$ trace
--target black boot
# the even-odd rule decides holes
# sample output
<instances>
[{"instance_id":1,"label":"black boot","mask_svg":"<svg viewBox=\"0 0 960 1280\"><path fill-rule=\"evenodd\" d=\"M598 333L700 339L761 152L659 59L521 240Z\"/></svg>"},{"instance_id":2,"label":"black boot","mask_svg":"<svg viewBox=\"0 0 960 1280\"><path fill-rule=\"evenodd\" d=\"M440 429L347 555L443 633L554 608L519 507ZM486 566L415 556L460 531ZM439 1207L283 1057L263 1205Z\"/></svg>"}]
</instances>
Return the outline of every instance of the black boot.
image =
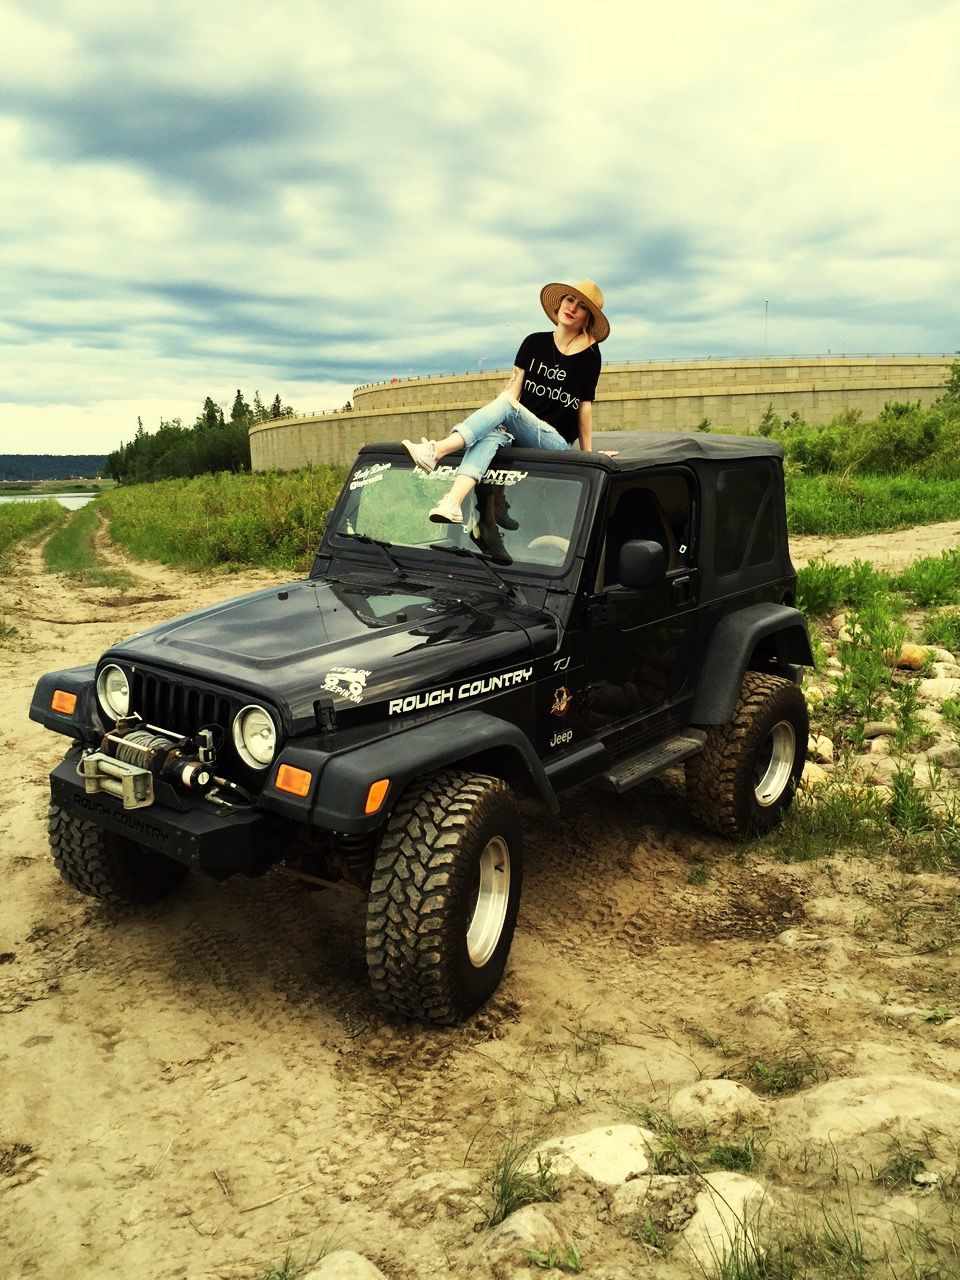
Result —
<instances>
[{"instance_id":1,"label":"black boot","mask_svg":"<svg viewBox=\"0 0 960 1280\"><path fill-rule=\"evenodd\" d=\"M495 563L509 565L513 563L512 558L506 550L500 531L496 526L484 525L479 525L471 531L470 536L481 552L488 557Z\"/></svg>"}]
</instances>

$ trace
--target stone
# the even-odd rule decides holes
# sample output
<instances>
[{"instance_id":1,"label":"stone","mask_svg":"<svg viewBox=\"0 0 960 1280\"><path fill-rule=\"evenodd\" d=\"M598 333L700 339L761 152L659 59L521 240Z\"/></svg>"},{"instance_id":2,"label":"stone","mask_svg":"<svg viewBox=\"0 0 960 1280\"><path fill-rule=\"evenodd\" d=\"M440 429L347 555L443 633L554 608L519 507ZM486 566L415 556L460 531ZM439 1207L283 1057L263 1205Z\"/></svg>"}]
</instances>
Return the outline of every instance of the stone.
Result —
<instances>
[{"instance_id":1,"label":"stone","mask_svg":"<svg viewBox=\"0 0 960 1280\"><path fill-rule=\"evenodd\" d=\"M559 1230L540 1205L527 1205L515 1211L490 1231L482 1247L485 1257L492 1262L514 1258L518 1261L526 1261L530 1251L548 1254L553 1249L561 1249L563 1244Z\"/></svg>"},{"instance_id":2,"label":"stone","mask_svg":"<svg viewBox=\"0 0 960 1280\"><path fill-rule=\"evenodd\" d=\"M960 678L941 677L918 680L918 691L921 697L938 705L947 699L960 697Z\"/></svg>"},{"instance_id":3,"label":"stone","mask_svg":"<svg viewBox=\"0 0 960 1280\"><path fill-rule=\"evenodd\" d=\"M703 1180L705 1187L696 1198L696 1209L693 1217L682 1232L681 1243L693 1254L697 1264L706 1272L712 1272L732 1250L735 1239L755 1236L761 1211L770 1202L763 1185L739 1173L708 1173Z\"/></svg>"},{"instance_id":4,"label":"stone","mask_svg":"<svg viewBox=\"0 0 960 1280\"><path fill-rule=\"evenodd\" d=\"M712 1132L739 1126L744 1123L755 1124L764 1121L769 1106L743 1084L729 1079L703 1080L678 1091L670 1100L670 1116L680 1127L705 1129Z\"/></svg>"},{"instance_id":5,"label":"stone","mask_svg":"<svg viewBox=\"0 0 960 1280\"><path fill-rule=\"evenodd\" d=\"M934 745L925 753L927 761L943 768L953 768L960 767L960 746L955 743L942 742Z\"/></svg>"},{"instance_id":6,"label":"stone","mask_svg":"<svg viewBox=\"0 0 960 1280\"><path fill-rule=\"evenodd\" d=\"M325 1256L318 1266L302 1277L302 1280L387 1280L383 1272L361 1254L348 1250L339 1250Z\"/></svg>"},{"instance_id":7,"label":"stone","mask_svg":"<svg viewBox=\"0 0 960 1280\"><path fill-rule=\"evenodd\" d=\"M822 707L826 700L826 695L823 690L815 686L811 686L803 688L803 695L809 709L814 710Z\"/></svg>"},{"instance_id":8,"label":"stone","mask_svg":"<svg viewBox=\"0 0 960 1280\"><path fill-rule=\"evenodd\" d=\"M928 651L933 662L945 664L956 664L958 661L958 657L946 649L938 646L928 646Z\"/></svg>"},{"instance_id":9,"label":"stone","mask_svg":"<svg viewBox=\"0 0 960 1280\"><path fill-rule=\"evenodd\" d=\"M868 740L868 751L871 756L887 756L891 753L892 745L891 737L886 736L878 736Z\"/></svg>"},{"instance_id":10,"label":"stone","mask_svg":"<svg viewBox=\"0 0 960 1280\"><path fill-rule=\"evenodd\" d=\"M825 769L811 761L806 761L799 785L805 790L812 791L824 785L828 780L829 776Z\"/></svg>"},{"instance_id":11,"label":"stone","mask_svg":"<svg viewBox=\"0 0 960 1280\"><path fill-rule=\"evenodd\" d=\"M838 674L843 672L844 666L838 658L834 657L829 657L827 660L825 665L827 670L833 673Z\"/></svg>"},{"instance_id":12,"label":"stone","mask_svg":"<svg viewBox=\"0 0 960 1280\"><path fill-rule=\"evenodd\" d=\"M576 1170L602 1186L615 1186L647 1172L651 1167L655 1138L652 1132L633 1125L622 1124L599 1128L553 1141L537 1149L526 1165L535 1169L537 1157L550 1160L552 1173L562 1177Z\"/></svg>"},{"instance_id":13,"label":"stone","mask_svg":"<svg viewBox=\"0 0 960 1280\"><path fill-rule=\"evenodd\" d=\"M808 758L823 763L832 763L835 753L833 740L824 735L811 735L808 744Z\"/></svg>"},{"instance_id":14,"label":"stone","mask_svg":"<svg viewBox=\"0 0 960 1280\"><path fill-rule=\"evenodd\" d=\"M864 738L869 739L881 736L892 736L896 731L897 726L893 722L877 721L868 721L864 727Z\"/></svg>"},{"instance_id":15,"label":"stone","mask_svg":"<svg viewBox=\"0 0 960 1280\"><path fill-rule=\"evenodd\" d=\"M953 660L948 662L936 661L931 664L931 673L933 678L955 678L960 677L960 666Z\"/></svg>"},{"instance_id":16,"label":"stone","mask_svg":"<svg viewBox=\"0 0 960 1280\"><path fill-rule=\"evenodd\" d=\"M896 659L896 666L903 669L920 670L929 662L930 653L926 647L911 643L905 643L901 647Z\"/></svg>"}]
</instances>

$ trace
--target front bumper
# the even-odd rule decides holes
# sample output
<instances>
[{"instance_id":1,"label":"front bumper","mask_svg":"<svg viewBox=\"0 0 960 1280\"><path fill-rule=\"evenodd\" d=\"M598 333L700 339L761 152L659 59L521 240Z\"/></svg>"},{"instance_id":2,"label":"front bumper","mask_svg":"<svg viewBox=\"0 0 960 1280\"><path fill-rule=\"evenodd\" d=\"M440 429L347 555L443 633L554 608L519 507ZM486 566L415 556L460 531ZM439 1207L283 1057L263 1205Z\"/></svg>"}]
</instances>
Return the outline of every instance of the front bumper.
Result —
<instances>
[{"instance_id":1,"label":"front bumper","mask_svg":"<svg viewBox=\"0 0 960 1280\"><path fill-rule=\"evenodd\" d=\"M162 792L173 790L163 785L158 789L158 801L147 808L125 809L121 800L103 792L88 796L77 770L79 752L71 751L50 775L51 799L56 805L101 827L219 879L236 872L257 873L271 864L284 846L281 829L286 825L284 819L255 810L220 810L204 800L187 803L174 799L176 807L162 803Z\"/></svg>"}]
</instances>

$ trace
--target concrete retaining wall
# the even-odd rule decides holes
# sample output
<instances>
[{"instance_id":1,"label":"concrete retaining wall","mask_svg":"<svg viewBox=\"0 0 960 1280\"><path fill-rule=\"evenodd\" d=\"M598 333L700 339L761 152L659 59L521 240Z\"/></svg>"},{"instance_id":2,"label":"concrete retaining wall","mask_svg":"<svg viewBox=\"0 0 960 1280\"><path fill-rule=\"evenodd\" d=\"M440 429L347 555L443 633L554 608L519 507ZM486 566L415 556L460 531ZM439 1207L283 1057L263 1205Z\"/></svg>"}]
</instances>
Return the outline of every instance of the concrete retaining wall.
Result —
<instances>
[{"instance_id":1,"label":"concrete retaining wall","mask_svg":"<svg viewBox=\"0 0 960 1280\"><path fill-rule=\"evenodd\" d=\"M623 363L603 367L594 409L595 430L695 430L705 417L714 427L754 431L768 405L785 418L795 410L810 424L826 423L845 409L857 408L869 419L891 400L930 402L939 396L954 356L853 356ZM501 390L510 370L402 380L356 388L352 410L267 422L250 429L252 468L290 470L312 463L349 464L362 444L375 441L440 436Z\"/></svg>"}]
</instances>

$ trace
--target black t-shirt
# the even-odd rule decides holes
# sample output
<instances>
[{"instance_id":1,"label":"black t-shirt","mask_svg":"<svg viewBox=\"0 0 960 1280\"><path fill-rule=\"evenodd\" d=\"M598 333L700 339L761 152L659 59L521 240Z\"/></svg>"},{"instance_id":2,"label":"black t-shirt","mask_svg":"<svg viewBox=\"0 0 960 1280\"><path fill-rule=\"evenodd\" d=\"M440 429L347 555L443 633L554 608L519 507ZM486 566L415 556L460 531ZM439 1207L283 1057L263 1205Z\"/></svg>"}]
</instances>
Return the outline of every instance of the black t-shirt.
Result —
<instances>
[{"instance_id":1,"label":"black t-shirt","mask_svg":"<svg viewBox=\"0 0 960 1280\"><path fill-rule=\"evenodd\" d=\"M593 401L601 368L599 345L595 343L574 355L563 355L555 346L554 335L551 331L528 335L523 341L515 358L515 366L525 371L519 401L540 419L555 427L565 440L572 443L578 440L578 409L581 401Z\"/></svg>"}]
</instances>

